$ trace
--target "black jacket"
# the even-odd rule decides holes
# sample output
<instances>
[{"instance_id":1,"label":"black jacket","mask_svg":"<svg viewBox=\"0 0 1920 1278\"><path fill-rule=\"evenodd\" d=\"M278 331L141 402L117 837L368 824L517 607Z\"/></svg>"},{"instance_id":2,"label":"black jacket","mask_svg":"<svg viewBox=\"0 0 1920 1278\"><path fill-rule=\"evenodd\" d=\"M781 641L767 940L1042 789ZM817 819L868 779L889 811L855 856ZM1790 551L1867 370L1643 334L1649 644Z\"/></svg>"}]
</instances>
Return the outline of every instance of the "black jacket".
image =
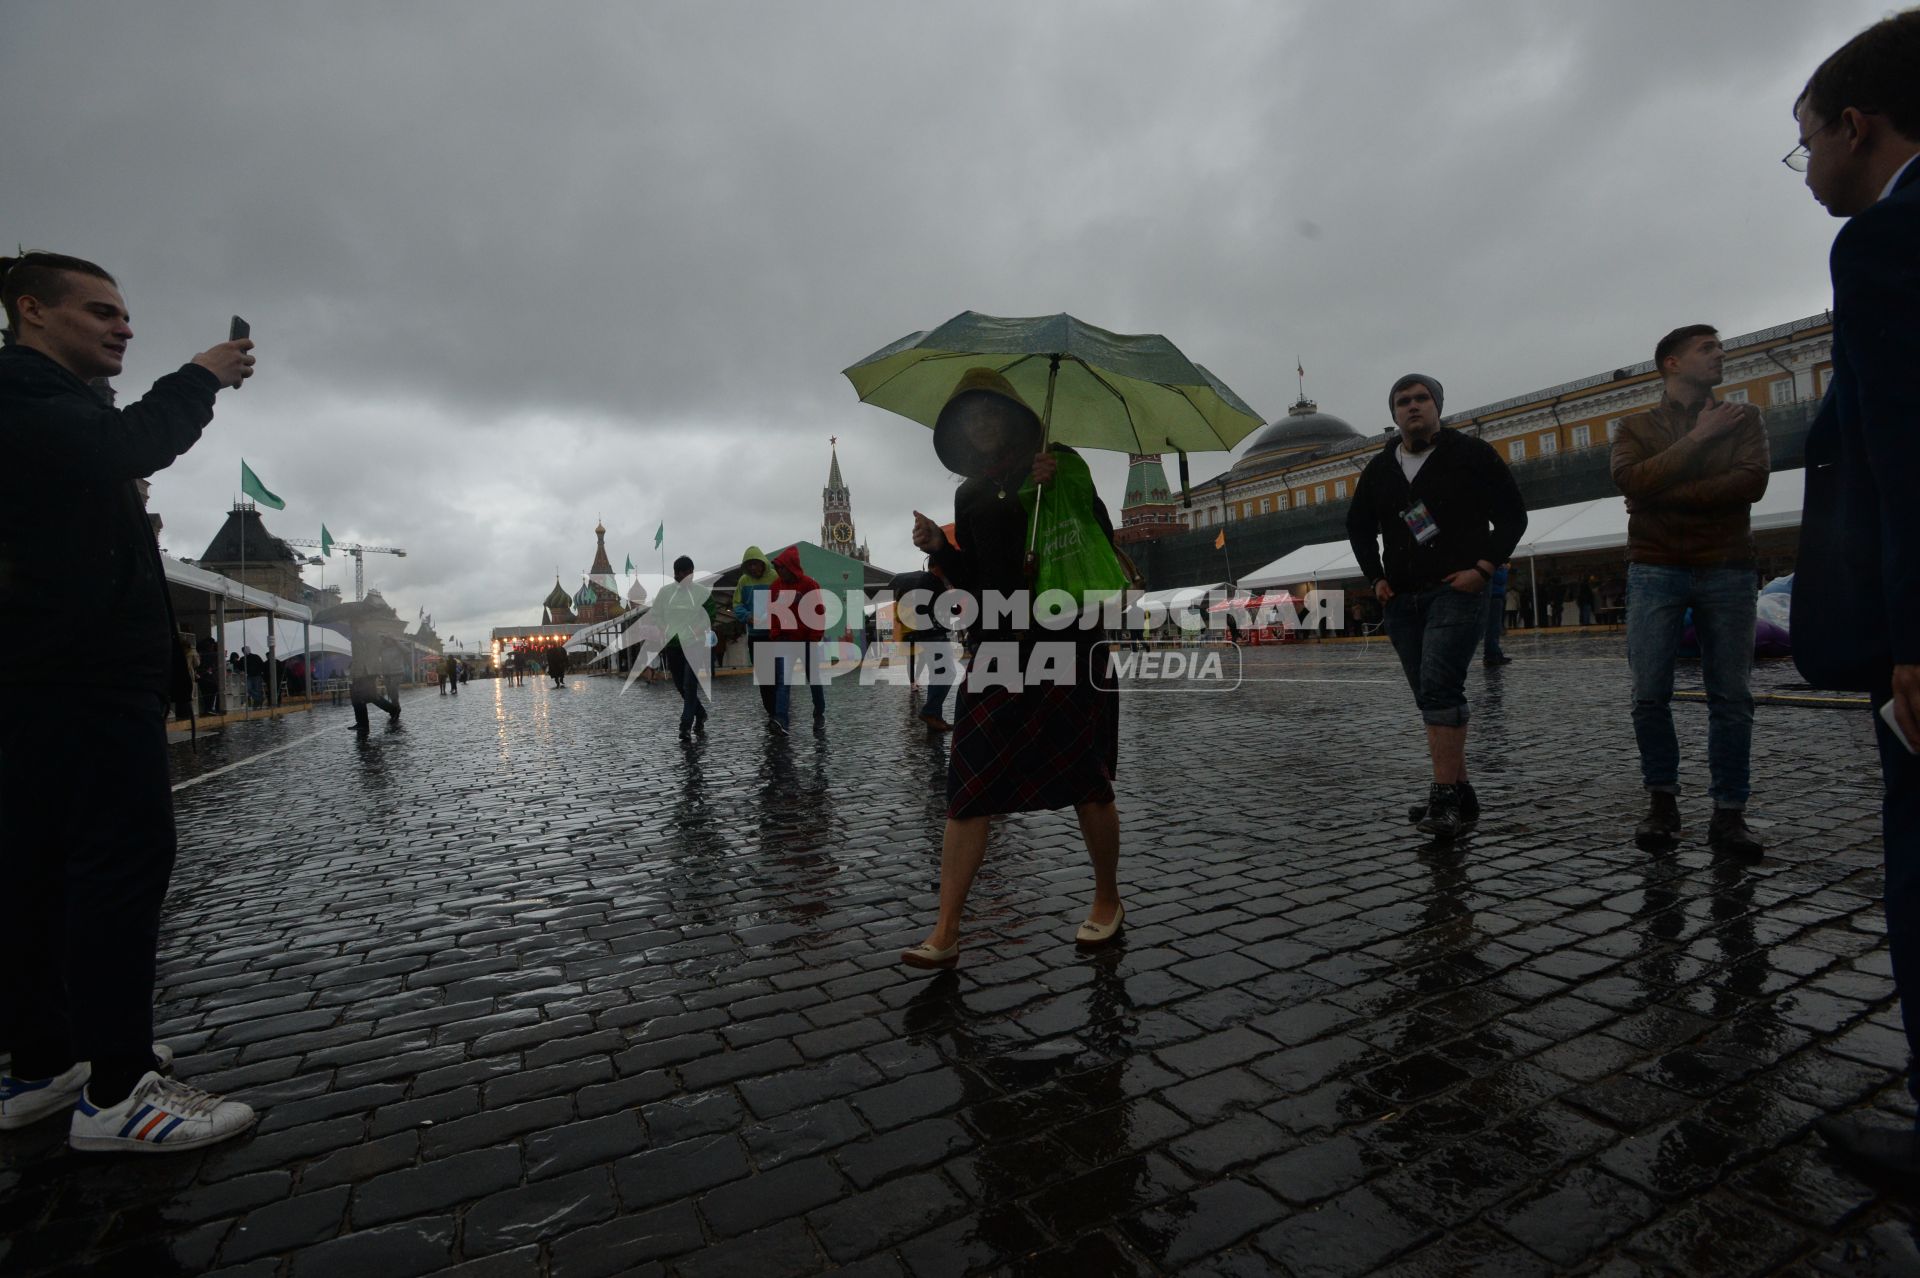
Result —
<instances>
[{"instance_id":1,"label":"black jacket","mask_svg":"<svg viewBox=\"0 0 1920 1278\"><path fill-rule=\"evenodd\" d=\"M63 630L114 643L119 657L88 676L83 691L170 699L185 670L156 539L134 481L162 470L196 441L212 416L218 381L210 371L191 364L158 380L143 399L121 410L108 405L80 379L37 350L16 345L0 348L0 575L0 630L31 634L56 615ZM52 688L64 676L35 662L0 663L0 688Z\"/></svg>"},{"instance_id":2,"label":"black jacket","mask_svg":"<svg viewBox=\"0 0 1920 1278\"><path fill-rule=\"evenodd\" d=\"M1852 218L1835 238L1830 259L1833 288L1833 374L1806 443L1805 491L1800 545L1792 595L1792 643L1795 665L1815 687L1887 693L1894 664L1920 663L1920 526L1913 501L1920 488L1920 389L1913 380L1920 365L1920 161L1909 166L1897 190Z\"/></svg>"},{"instance_id":3,"label":"black jacket","mask_svg":"<svg viewBox=\"0 0 1920 1278\"><path fill-rule=\"evenodd\" d=\"M1444 426L1438 433L1430 454L1410 485L1396 455L1398 432L1362 470L1348 513L1347 530L1358 563L1371 583L1384 576L1396 592L1424 589L1483 560L1496 566L1508 560L1528 524L1524 501L1508 468L1491 444ZM1439 532L1425 542L1418 542L1402 515L1416 500L1423 502ZM1385 544L1384 566L1379 541Z\"/></svg>"},{"instance_id":4,"label":"black jacket","mask_svg":"<svg viewBox=\"0 0 1920 1278\"><path fill-rule=\"evenodd\" d=\"M1024 569L1030 522L1018 492L1029 476L1023 470L1004 483L984 477L969 478L957 489L955 500L955 533L959 548L948 545L929 556L953 588L980 599L987 591L1006 596L1032 590ZM1001 623L990 630L981 620L970 631L972 642L1011 639L1017 633ZM1111 519L1103 501L1095 494L1092 513L1110 542L1114 534ZM1065 446L1054 446L1055 453L1073 452Z\"/></svg>"}]
</instances>

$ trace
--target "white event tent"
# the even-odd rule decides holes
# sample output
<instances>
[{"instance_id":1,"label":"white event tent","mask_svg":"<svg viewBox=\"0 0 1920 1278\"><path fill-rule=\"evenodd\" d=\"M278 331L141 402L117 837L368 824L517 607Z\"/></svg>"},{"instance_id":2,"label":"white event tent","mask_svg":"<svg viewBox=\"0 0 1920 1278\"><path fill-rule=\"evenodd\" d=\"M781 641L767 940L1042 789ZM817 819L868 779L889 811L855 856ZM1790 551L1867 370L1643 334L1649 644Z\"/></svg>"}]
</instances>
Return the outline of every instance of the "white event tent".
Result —
<instances>
[{"instance_id":1,"label":"white event tent","mask_svg":"<svg viewBox=\"0 0 1920 1278\"><path fill-rule=\"evenodd\" d=\"M1228 582L1220 581L1198 585L1143 592L1128 605L1125 615L1130 623L1137 623L1143 616L1151 627L1157 628L1187 611L1198 611L1204 609L1209 595L1215 591L1228 593L1231 588Z\"/></svg>"},{"instance_id":2,"label":"white event tent","mask_svg":"<svg viewBox=\"0 0 1920 1278\"><path fill-rule=\"evenodd\" d=\"M223 653L238 651L244 644L264 656L271 653L277 662L297 651L303 655L303 667L311 669L312 652L332 650L313 641L328 631L312 626L312 609L304 605L163 554L163 573L170 587L197 592L209 598L216 638ZM270 669L270 701L279 703L278 667ZM257 625L258 644L238 633L246 625ZM245 620L229 621L227 615L230 603ZM267 629L268 617L274 619L273 631ZM299 626L297 642L292 626ZM267 616L247 616L262 613Z\"/></svg>"},{"instance_id":3,"label":"white event tent","mask_svg":"<svg viewBox=\"0 0 1920 1278\"><path fill-rule=\"evenodd\" d=\"M1529 525L1514 553L1514 561L1627 547L1628 514L1624 497L1616 496L1529 511ZM1241 578L1241 589L1265 589L1307 582L1350 580L1364 576L1349 543L1343 540L1300 547ZM1804 469L1773 471L1764 497L1751 508L1751 524L1755 532L1799 526L1804 496Z\"/></svg>"}]
</instances>

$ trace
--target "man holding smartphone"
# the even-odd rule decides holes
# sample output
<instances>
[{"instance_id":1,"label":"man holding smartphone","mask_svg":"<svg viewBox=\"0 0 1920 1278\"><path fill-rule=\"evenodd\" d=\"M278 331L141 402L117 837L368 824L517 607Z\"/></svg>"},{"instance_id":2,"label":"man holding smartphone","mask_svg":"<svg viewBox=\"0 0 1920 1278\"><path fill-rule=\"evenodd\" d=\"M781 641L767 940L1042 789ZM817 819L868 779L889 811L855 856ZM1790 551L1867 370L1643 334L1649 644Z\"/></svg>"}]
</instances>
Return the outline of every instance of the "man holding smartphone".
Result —
<instances>
[{"instance_id":1,"label":"man holding smartphone","mask_svg":"<svg viewBox=\"0 0 1920 1278\"><path fill-rule=\"evenodd\" d=\"M152 1043L152 1009L159 917L176 851L164 716L176 674L185 674L160 556L135 483L168 466L199 439L221 387L238 387L253 370L250 340L220 343L158 381L139 403L115 410L88 382L118 375L133 331L114 278L94 263L53 253L0 259L0 298L7 323L0 363L0 542L0 626L18 631L40 623L47 599L59 599L77 632L119 636L125 656L76 684L32 661L0 666L10 713L0 720L0 845L5 851L0 907L0 957L13 1006L12 1059L0 1079L0 1131L69 1113L69 1145L78 1150L187 1151L238 1135L253 1121L249 1107L178 1084L160 1073L171 1054Z\"/></svg>"},{"instance_id":2,"label":"man holding smartphone","mask_svg":"<svg viewBox=\"0 0 1920 1278\"><path fill-rule=\"evenodd\" d=\"M1910 1049L1907 1089L1920 1099L1920 793L1920 687L1920 528L1913 501L1920 488L1920 236L1920 10L1908 10L1864 30L1817 67L1794 106L1799 143L1784 159L1832 215L1849 219L1831 246L1833 361L1832 379L1806 442L1807 469L1801 541L1792 599L1793 656L1804 677L1819 688L1860 690L1872 694L1883 780L1884 906L1889 953ZM1839 1150L1911 1180L1920 1180L1920 1133L1910 1125L1890 1129L1830 1117L1817 1126Z\"/></svg>"}]
</instances>

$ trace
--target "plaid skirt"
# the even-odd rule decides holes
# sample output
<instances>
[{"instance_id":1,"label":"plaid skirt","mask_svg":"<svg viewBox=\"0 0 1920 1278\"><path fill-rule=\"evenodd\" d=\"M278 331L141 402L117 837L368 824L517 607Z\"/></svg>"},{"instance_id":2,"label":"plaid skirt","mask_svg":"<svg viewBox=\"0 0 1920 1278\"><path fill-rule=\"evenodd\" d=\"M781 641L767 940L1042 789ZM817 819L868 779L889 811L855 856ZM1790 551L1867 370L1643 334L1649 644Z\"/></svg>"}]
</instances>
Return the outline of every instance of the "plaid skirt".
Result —
<instances>
[{"instance_id":1,"label":"plaid skirt","mask_svg":"<svg viewBox=\"0 0 1920 1278\"><path fill-rule=\"evenodd\" d=\"M1117 770L1118 692L1110 668L1103 631L1074 631L1046 638L1070 638L1075 645L1074 681L1030 685L1017 692L1000 685L974 692L963 682L958 689L947 785L949 818L964 818L1113 801ZM1022 644L1023 656L1030 654L1030 645Z\"/></svg>"}]
</instances>

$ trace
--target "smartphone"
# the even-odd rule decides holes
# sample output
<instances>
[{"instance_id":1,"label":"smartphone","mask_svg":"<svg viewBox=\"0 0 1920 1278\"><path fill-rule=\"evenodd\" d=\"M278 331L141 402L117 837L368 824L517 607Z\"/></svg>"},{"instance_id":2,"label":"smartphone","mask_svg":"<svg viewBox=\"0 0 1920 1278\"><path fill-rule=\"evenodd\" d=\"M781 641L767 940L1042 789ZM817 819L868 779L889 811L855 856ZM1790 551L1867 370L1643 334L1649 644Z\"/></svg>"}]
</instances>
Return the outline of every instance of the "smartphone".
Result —
<instances>
[{"instance_id":1,"label":"smartphone","mask_svg":"<svg viewBox=\"0 0 1920 1278\"><path fill-rule=\"evenodd\" d=\"M250 337L250 326L247 321L235 314L230 321L229 336L228 341L235 341Z\"/></svg>"},{"instance_id":2,"label":"smartphone","mask_svg":"<svg viewBox=\"0 0 1920 1278\"><path fill-rule=\"evenodd\" d=\"M1899 726L1894 711L1894 702L1890 700L1882 704L1878 712L1896 740L1911 754L1920 755L1920 748L1907 738Z\"/></svg>"}]
</instances>

